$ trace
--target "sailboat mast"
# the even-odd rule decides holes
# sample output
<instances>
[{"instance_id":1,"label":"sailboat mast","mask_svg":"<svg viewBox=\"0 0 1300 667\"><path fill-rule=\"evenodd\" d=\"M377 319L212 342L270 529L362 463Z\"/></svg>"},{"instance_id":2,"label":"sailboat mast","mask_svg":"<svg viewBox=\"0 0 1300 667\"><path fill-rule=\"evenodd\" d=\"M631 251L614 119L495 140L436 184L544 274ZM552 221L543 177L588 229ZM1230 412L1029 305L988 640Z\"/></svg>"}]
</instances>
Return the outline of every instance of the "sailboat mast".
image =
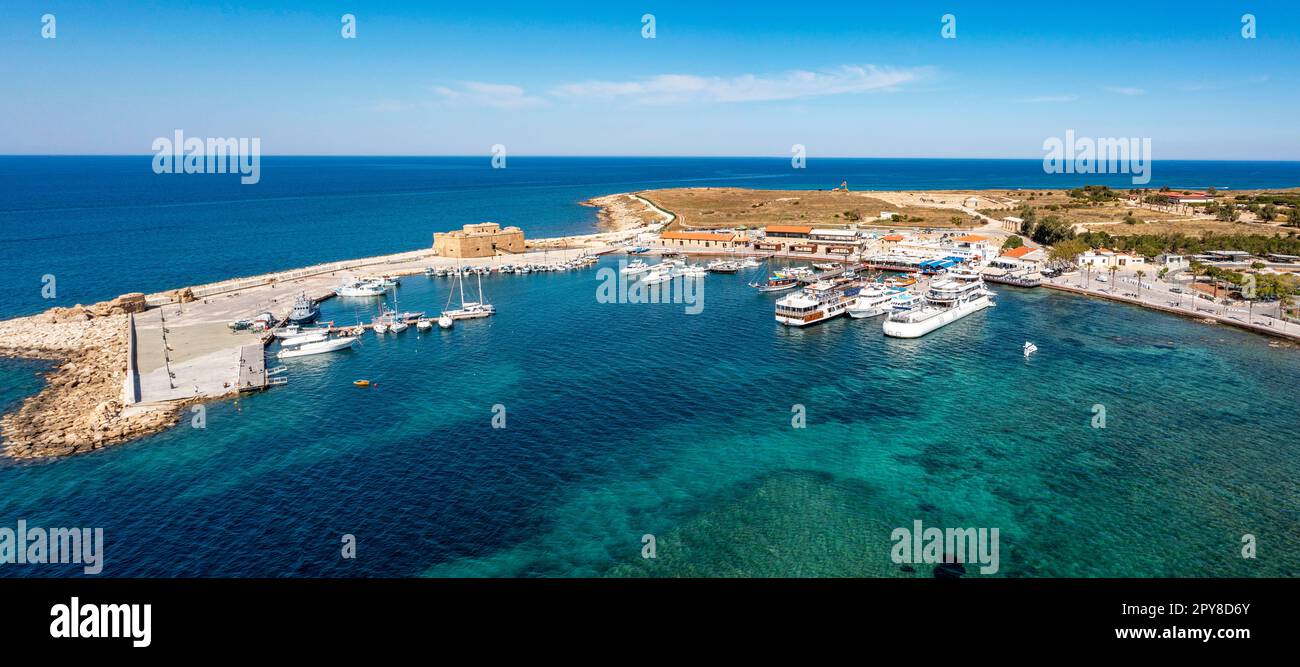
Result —
<instances>
[{"instance_id":1,"label":"sailboat mast","mask_svg":"<svg viewBox=\"0 0 1300 667\"><path fill-rule=\"evenodd\" d=\"M462 269L461 271L459 260L457 262L457 269L459 289L460 289L461 305L462 309L464 306L463 274Z\"/></svg>"}]
</instances>

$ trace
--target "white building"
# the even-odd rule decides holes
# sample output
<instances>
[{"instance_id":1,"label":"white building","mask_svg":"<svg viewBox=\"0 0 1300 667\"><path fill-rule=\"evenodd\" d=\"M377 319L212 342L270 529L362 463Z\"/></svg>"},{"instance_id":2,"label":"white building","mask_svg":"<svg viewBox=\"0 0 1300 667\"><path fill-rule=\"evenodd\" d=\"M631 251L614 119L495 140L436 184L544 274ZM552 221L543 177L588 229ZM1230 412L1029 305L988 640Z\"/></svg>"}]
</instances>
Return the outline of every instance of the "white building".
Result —
<instances>
[{"instance_id":1,"label":"white building","mask_svg":"<svg viewBox=\"0 0 1300 667\"><path fill-rule=\"evenodd\" d=\"M1117 252L1102 248L1095 250L1090 250L1079 255L1076 260L1079 266L1097 269L1109 269L1113 267L1118 269L1133 268L1139 268L1147 266L1146 257L1128 252Z\"/></svg>"}]
</instances>

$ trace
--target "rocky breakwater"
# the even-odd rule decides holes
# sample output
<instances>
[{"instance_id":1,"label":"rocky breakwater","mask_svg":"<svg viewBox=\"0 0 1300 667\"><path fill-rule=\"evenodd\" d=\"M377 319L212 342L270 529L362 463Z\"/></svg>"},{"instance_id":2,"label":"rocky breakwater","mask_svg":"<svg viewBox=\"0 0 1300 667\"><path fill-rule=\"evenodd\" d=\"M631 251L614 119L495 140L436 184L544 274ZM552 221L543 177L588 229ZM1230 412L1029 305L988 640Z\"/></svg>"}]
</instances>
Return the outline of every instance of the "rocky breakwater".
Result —
<instances>
[{"instance_id":1,"label":"rocky breakwater","mask_svg":"<svg viewBox=\"0 0 1300 667\"><path fill-rule=\"evenodd\" d=\"M178 421L181 405L124 407L121 397L128 355L128 314L145 310L144 295L130 294L99 304L52 309L37 315L0 322L0 355L53 360L61 363L46 375L46 386L37 395L27 398L18 409L3 416L0 423L4 454L17 458L47 458L87 452L167 428Z\"/></svg>"}]
</instances>

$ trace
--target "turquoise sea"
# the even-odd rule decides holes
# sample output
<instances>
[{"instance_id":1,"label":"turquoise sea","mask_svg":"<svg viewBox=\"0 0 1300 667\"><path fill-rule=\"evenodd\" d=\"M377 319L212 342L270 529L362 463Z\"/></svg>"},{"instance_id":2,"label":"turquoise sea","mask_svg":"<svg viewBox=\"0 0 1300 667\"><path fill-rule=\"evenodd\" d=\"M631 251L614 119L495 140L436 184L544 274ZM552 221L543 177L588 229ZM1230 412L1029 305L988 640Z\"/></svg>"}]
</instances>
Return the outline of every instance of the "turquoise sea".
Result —
<instances>
[{"instance_id":1,"label":"turquoise sea","mask_svg":"<svg viewBox=\"0 0 1300 667\"><path fill-rule=\"evenodd\" d=\"M907 573L889 559L890 531L921 519L926 526L999 528L1001 576L1300 576L1300 417L1295 408L1300 355L1257 336L1117 304L1046 291L998 287L999 305L918 340L886 339L878 321L836 320L805 330L783 329L772 320L771 301L744 286L755 275L709 275L701 314L688 316L682 304L599 304L596 268L576 272L484 278L484 290L500 312L490 320L459 322L454 330L366 339L355 351L289 361L289 384L258 395L208 404L204 430L183 423L168 432L89 455L45 463L0 462L0 524L104 527L106 576L931 576L925 566ZM523 214L510 188L485 189L456 217L417 202L445 195L340 195L330 186L285 199L167 203L163 192L147 207L116 191L27 211L35 200L4 205L6 255L38 267L32 248L107 294L166 286L327 258L367 231L377 238L347 256L406 249L434 230L481 218L564 231L585 230L592 221L580 198L657 184L630 171L597 186L588 174L540 187ZM151 265L138 279L81 266L78 253L133 257L136 251L76 240L104 235L88 219L132 226L141 241L200 232L194 218L215 226L213 250ZM284 245L272 223L247 235L248 257L239 265L220 235L248 211L295 226L303 210L356 220L357 231L306 242L301 256ZM0 409L9 410L38 389L44 361L0 362ZM441 309L451 282L420 276L402 281L402 309ZM81 576L79 567L0 565L0 576ZM323 306L326 319L368 318L374 306L336 299ZM356 535L357 559L340 558L342 535ZM1256 537L1258 558L1241 558L1242 536ZM645 534L656 535L657 559L640 557ZM5 317L32 309L8 293ZM372 212L399 200L411 217ZM796 404L806 409L806 428L791 427ZM1106 408L1106 428L1092 428L1096 405ZM62 220L41 241L39 220ZM986 176L1015 186L1016 171ZM1040 351L1026 360L1019 349L1027 339ZM378 384L366 390L351 385L360 377ZM73 178L70 191L93 189ZM492 428L503 409L506 428Z\"/></svg>"}]
</instances>

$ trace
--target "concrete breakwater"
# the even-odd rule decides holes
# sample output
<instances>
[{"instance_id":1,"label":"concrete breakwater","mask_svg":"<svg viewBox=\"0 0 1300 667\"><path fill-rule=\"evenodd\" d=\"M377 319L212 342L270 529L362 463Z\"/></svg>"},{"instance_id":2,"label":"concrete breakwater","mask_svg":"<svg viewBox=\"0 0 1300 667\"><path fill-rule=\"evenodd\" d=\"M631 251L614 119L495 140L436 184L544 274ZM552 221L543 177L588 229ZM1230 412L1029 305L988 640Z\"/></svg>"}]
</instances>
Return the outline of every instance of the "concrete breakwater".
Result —
<instances>
[{"instance_id":1,"label":"concrete breakwater","mask_svg":"<svg viewBox=\"0 0 1300 667\"><path fill-rule=\"evenodd\" d=\"M0 322L0 356L46 359L60 364L46 375L46 387L0 419L4 455L23 459L65 456L90 451L163 430L177 423L186 404L232 396L245 387L249 355L261 353L260 335L230 331L226 323L267 311L283 318L299 293L318 301L334 296L334 287L349 276L422 274L426 267L453 267L461 263L424 249L317 265L146 294L129 294L96 305L53 308L37 315ZM672 217L636 196L616 195L590 201L607 213L601 220L610 230L587 235L530 240L524 253L467 261L480 265L554 262L607 251Z\"/></svg>"},{"instance_id":2,"label":"concrete breakwater","mask_svg":"<svg viewBox=\"0 0 1300 667\"><path fill-rule=\"evenodd\" d=\"M95 306L51 309L40 315L0 322L0 355L43 359L60 362L47 376L44 389L0 420L5 454L15 458L44 458L91 451L165 428L178 420L180 405L127 406L121 399L126 370L129 313L143 307L140 295L128 295Z\"/></svg>"}]
</instances>

